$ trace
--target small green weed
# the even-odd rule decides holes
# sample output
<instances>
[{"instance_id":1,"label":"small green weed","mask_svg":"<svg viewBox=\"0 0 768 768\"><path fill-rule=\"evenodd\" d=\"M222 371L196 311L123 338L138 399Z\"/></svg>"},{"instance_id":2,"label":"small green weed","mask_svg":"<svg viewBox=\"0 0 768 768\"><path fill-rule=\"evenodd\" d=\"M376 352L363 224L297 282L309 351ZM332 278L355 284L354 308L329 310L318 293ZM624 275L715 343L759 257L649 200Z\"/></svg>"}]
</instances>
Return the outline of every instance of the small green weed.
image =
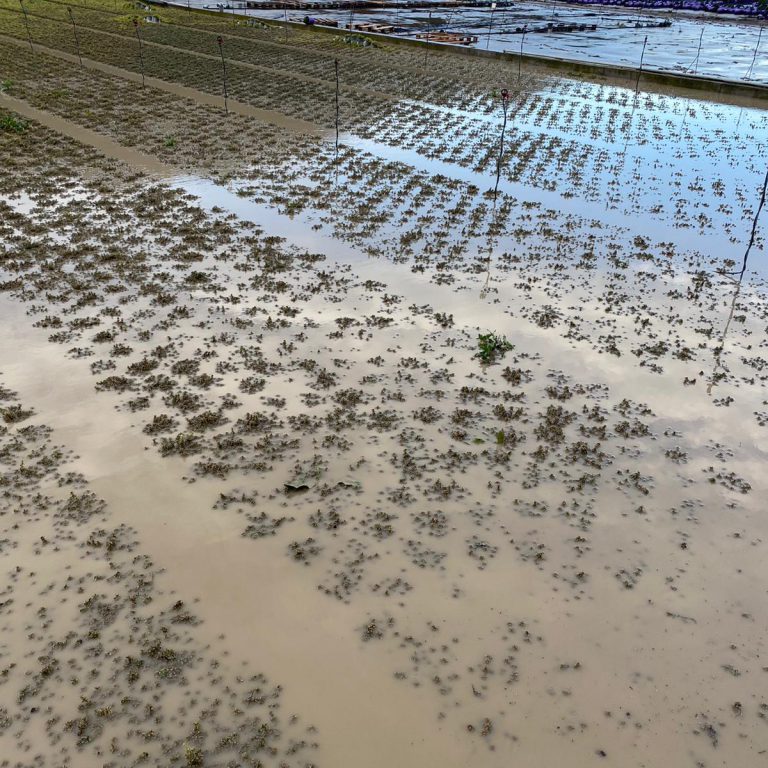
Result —
<instances>
[{"instance_id":1,"label":"small green weed","mask_svg":"<svg viewBox=\"0 0 768 768\"><path fill-rule=\"evenodd\" d=\"M506 352L514 348L514 345L507 341L506 337L497 335L496 333L490 332L478 335L478 351L477 355L484 365L492 364L498 359L502 358Z\"/></svg>"},{"instance_id":2,"label":"small green weed","mask_svg":"<svg viewBox=\"0 0 768 768\"><path fill-rule=\"evenodd\" d=\"M8 132L21 133L25 132L27 129L27 122L8 114L2 114L0 117L0 131Z\"/></svg>"},{"instance_id":3,"label":"small green weed","mask_svg":"<svg viewBox=\"0 0 768 768\"><path fill-rule=\"evenodd\" d=\"M175 137L171 136L168 136L164 139L163 146L167 148L173 148L177 146L177 141Z\"/></svg>"}]
</instances>

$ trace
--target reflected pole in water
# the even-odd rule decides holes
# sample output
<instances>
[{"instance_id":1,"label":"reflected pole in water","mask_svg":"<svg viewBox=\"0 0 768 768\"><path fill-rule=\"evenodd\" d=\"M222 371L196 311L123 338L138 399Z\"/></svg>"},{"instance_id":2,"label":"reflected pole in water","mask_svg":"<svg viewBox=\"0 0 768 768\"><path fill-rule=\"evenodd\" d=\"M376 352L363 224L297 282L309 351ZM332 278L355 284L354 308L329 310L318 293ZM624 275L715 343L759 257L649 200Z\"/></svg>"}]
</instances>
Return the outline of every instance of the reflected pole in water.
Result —
<instances>
[{"instance_id":1,"label":"reflected pole in water","mask_svg":"<svg viewBox=\"0 0 768 768\"><path fill-rule=\"evenodd\" d=\"M72 9L68 6L68 13L72 23L77 52L79 61L81 68L83 68L83 64L81 54L79 40L75 21Z\"/></svg>"},{"instance_id":2,"label":"reflected pole in water","mask_svg":"<svg viewBox=\"0 0 768 768\"><path fill-rule=\"evenodd\" d=\"M499 150L497 161L496 177L493 198L493 208L488 240L488 250L486 274L486 280L480 292L480 298L485 298L489 291L490 278L491 274L491 266L494 244L493 236L496 229L498 213L497 208L497 199L504 148L504 139L507 122L508 110L510 95L508 89L502 89L501 94L503 114L503 122L499 145Z\"/></svg>"},{"instance_id":3,"label":"reflected pole in water","mask_svg":"<svg viewBox=\"0 0 768 768\"><path fill-rule=\"evenodd\" d=\"M30 47L30 50L34 53L33 43L28 19L27 12L22 0L19 0L22 12L24 16L25 22L25 26Z\"/></svg>"},{"instance_id":4,"label":"reflected pole in water","mask_svg":"<svg viewBox=\"0 0 768 768\"><path fill-rule=\"evenodd\" d=\"M743 106L740 110L734 132L734 137L738 136L738 132L741 120L743 116L744 110Z\"/></svg>"},{"instance_id":5,"label":"reflected pole in water","mask_svg":"<svg viewBox=\"0 0 768 768\"><path fill-rule=\"evenodd\" d=\"M629 119L629 122L627 127L625 144L621 154L621 161L617 165L617 177L625 168L626 157L631 138L634 117L637 105L637 100L633 98L633 104ZM606 202L606 210L608 210L608 202Z\"/></svg>"},{"instance_id":6,"label":"reflected pole in water","mask_svg":"<svg viewBox=\"0 0 768 768\"><path fill-rule=\"evenodd\" d=\"M339 92L340 88L339 75L339 63L338 59L334 59L335 77L335 160L335 186L338 187L338 173L339 151L339 134L340 112L340 107Z\"/></svg>"},{"instance_id":7,"label":"reflected pole in water","mask_svg":"<svg viewBox=\"0 0 768 768\"><path fill-rule=\"evenodd\" d=\"M223 81L224 103L225 109L225 113L228 114L228 97L227 78L226 65L223 50L223 38L219 35L217 39L221 60L222 65Z\"/></svg>"},{"instance_id":8,"label":"reflected pole in water","mask_svg":"<svg viewBox=\"0 0 768 768\"><path fill-rule=\"evenodd\" d=\"M745 80L747 80L751 77L758 53L759 48L763 30L762 25L759 30L759 33L754 52L752 60L749 68L745 76Z\"/></svg>"},{"instance_id":9,"label":"reflected pole in water","mask_svg":"<svg viewBox=\"0 0 768 768\"><path fill-rule=\"evenodd\" d=\"M496 2L491 2L491 12L490 16L489 29L487 34L486 45L486 51L489 47L490 38L492 31L493 19L495 10L497 5Z\"/></svg>"},{"instance_id":10,"label":"reflected pole in water","mask_svg":"<svg viewBox=\"0 0 768 768\"><path fill-rule=\"evenodd\" d=\"M739 280L743 279L748 263L748 259L755 240L760 213L765 205L766 195L768 191L768 172L767 170L762 187L760 200L756 214L753 223L749 242L743 258L742 268L739 273L733 272L727 274L739 274Z\"/></svg>"},{"instance_id":11,"label":"reflected pole in water","mask_svg":"<svg viewBox=\"0 0 768 768\"><path fill-rule=\"evenodd\" d=\"M493 252L495 244L493 237L496 224L497 215L495 201L494 205L490 229L488 239L488 255L486 259L486 272L484 284L480 291L480 298L483 299L487 296L490 291L491 268Z\"/></svg>"},{"instance_id":12,"label":"reflected pole in water","mask_svg":"<svg viewBox=\"0 0 768 768\"><path fill-rule=\"evenodd\" d=\"M335 77L335 138L336 152L338 156L339 134L339 121L340 109L339 92L340 88L339 75L339 63L338 59L334 59Z\"/></svg>"},{"instance_id":13,"label":"reflected pole in water","mask_svg":"<svg viewBox=\"0 0 768 768\"><path fill-rule=\"evenodd\" d=\"M768 170L766 173L761 190L761 196L757 211L754 218L749 241L743 259L741 270L732 272L724 272L728 276L737 275L736 282L736 289L732 300L728 317L718 346L714 352L715 365L707 388L707 393L711 394L712 389L724 375L720 372L723 367L722 360L722 355L729 330L734 316L735 306L741 290L748 263L749 256L755 240L759 218L765 203L768 186Z\"/></svg>"},{"instance_id":14,"label":"reflected pole in water","mask_svg":"<svg viewBox=\"0 0 768 768\"><path fill-rule=\"evenodd\" d=\"M685 103L683 116L678 134L678 143L682 140L683 133L685 125L689 112L690 103L690 99L687 99Z\"/></svg>"},{"instance_id":15,"label":"reflected pole in water","mask_svg":"<svg viewBox=\"0 0 768 768\"><path fill-rule=\"evenodd\" d=\"M522 67L523 51L524 41L527 30L527 25L525 25L522 32L521 39L519 62L518 80L521 80L521 71Z\"/></svg>"},{"instance_id":16,"label":"reflected pole in water","mask_svg":"<svg viewBox=\"0 0 768 768\"><path fill-rule=\"evenodd\" d=\"M736 288L731 303L726 323L721 336L719 345L714 349L714 364L710 378L707 387L707 394L711 395L713 387L726 375L722 371L723 366L722 359L722 355L728 334L734 315L736 303L739 296L742 285L741 278L736 282Z\"/></svg>"},{"instance_id":17,"label":"reflected pole in water","mask_svg":"<svg viewBox=\"0 0 768 768\"><path fill-rule=\"evenodd\" d=\"M142 80L142 87L146 88L144 68L143 52L143 48L142 41L139 29L139 24L138 20L134 17L133 22L136 36L138 41L139 51L140 64Z\"/></svg>"}]
</instances>

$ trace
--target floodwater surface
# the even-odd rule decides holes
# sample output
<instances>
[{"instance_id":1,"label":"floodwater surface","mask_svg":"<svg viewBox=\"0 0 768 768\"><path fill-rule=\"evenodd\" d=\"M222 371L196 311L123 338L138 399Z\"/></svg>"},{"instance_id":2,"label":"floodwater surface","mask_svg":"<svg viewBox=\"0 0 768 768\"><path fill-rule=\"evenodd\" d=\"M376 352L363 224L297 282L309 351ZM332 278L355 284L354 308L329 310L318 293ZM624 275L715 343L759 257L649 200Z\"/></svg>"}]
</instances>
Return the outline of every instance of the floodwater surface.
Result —
<instances>
[{"instance_id":1,"label":"floodwater surface","mask_svg":"<svg viewBox=\"0 0 768 768\"><path fill-rule=\"evenodd\" d=\"M299 21L307 14L338 21L340 26L365 22L396 26L399 35L411 37L429 31L446 31L477 36L475 47L488 50L535 54L570 60L639 67L642 59L644 68L709 76L731 80L768 82L768 41L762 37L760 24L722 16L669 11L651 13L641 10L593 6L570 6L546 2L517 2L509 8L442 7L437 2L431 10L393 7L380 10L337 11L326 9L289 14L291 20ZM283 11L246 11L238 9L230 12L280 21L286 17ZM597 28L566 32L556 30L557 25L593 25ZM194 0L191 7L204 7L206 0ZM539 31L551 24L555 29L543 33ZM671 21L671 26L659 26L659 22Z\"/></svg>"}]
</instances>

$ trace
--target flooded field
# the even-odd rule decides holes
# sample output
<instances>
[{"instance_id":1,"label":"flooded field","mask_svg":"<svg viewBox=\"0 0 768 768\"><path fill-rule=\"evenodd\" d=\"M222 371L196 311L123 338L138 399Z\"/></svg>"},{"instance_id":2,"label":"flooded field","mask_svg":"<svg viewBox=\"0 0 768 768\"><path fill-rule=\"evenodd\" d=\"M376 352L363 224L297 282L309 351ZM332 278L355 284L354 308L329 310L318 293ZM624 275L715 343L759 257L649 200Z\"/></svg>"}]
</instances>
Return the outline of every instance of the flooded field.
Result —
<instances>
[{"instance_id":1,"label":"flooded field","mask_svg":"<svg viewBox=\"0 0 768 768\"><path fill-rule=\"evenodd\" d=\"M404 48L360 47L311 30L241 25L230 18L161 8L161 23L132 23L135 8L110 1L70 7L53 2L0 0L0 562L0 765L19 768L158 766L419 767L761 766L768 751L767 581L768 295L764 213L768 127L764 103L563 77L521 66Z\"/></svg>"},{"instance_id":2,"label":"flooded field","mask_svg":"<svg viewBox=\"0 0 768 768\"><path fill-rule=\"evenodd\" d=\"M408 37L427 32L446 31L477 36L473 47L516 54L523 53L637 68L642 60L645 69L693 73L732 80L768 82L768 48L758 23L721 15L669 10L653 11L605 6L572 6L542 1L516 2L509 7L447 7L435 1L433 8L410 8L397 5L379 10L361 9L354 12L322 8L316 11L288 12L288 18L299 21L307 15L336 21L342 27L363 22L394 25L396 35ZM287 16L285 10L243 11L236 0L220 13L283 21ZM216 7L207 0L190 0L191 7ZM588 27L571 31L557 29L574 25ZM187 6L182 0L177 5Z\"/></svg>"}]
</instances>

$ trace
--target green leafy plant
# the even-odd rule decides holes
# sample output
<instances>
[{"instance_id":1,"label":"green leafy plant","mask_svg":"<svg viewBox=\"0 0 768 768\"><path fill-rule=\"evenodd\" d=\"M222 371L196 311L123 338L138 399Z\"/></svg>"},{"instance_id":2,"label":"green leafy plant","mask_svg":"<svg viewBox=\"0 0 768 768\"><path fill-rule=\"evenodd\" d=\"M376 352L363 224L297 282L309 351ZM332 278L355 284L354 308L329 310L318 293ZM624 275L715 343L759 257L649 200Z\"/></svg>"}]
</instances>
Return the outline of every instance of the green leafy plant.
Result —
<instances>
[{"instance_id":1,"label":"green leafy plant","mask_svg":"<svg viewBox=\"0 0 768 768\"><path fill-rule=\"evenodd\" d=\"M514 348L512 344L508 342L505 336L500 336L493 332L489 332L484 334L479 334L478 339L478 351L477 355L484 365L492 364L498 359L502 358L506 352Z\"/></svg>"},{"instance_id":2,"label":"green leafy plant","mask_svg":"<svg viewBox=\"0 0 768 768\"><path fill-rule=\"evenodd\" d=\"M0 115L0 131L8 132L21 133L27 130L27 123L23 120L17 118L9 114Z\"/></svg>"},{"instance_id":3,"label":"green leafy plant","mask_svg":"<svg viewBox=\"0 0 768 768\"><path fill-rule=\"evenodd\" d=\"M176 146L177 142L176 138L172 136L168 136L164 139L163 146L167 148L173 148Z\"/></svg>"}]
</instances>

